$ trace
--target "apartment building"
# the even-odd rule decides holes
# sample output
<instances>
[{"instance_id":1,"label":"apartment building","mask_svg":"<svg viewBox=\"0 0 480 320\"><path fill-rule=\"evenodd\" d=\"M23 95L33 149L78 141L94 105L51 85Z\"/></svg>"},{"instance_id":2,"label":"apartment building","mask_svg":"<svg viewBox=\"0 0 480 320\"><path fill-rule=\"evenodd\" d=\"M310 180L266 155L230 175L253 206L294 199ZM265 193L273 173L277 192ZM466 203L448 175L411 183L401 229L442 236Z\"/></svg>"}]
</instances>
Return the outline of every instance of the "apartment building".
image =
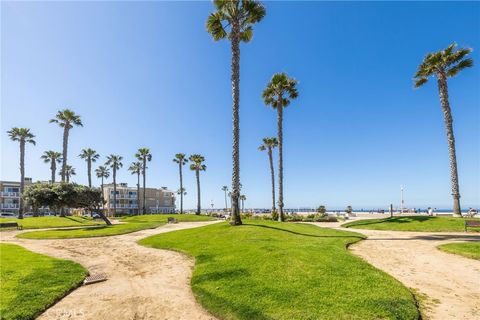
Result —
<instances>
[{"instance_id":1,"label":"apartment building","mask_svg":"<svg viewBox=\"0 0 480 320\"><path fill-rule=\"evenodd\" d=\"M116 214L135 214L142 213L143 205L143 188L140 188L140 195L139 193L140 204L137 203L137 187L128 187L127 183L118 183L116 189ZM175 213L175 196L173 192L164 187L158 189L154 188L146 188L145 193L146 209L147 213ZM104 198L106 202L105 207L106 211L109 216L113 215L114 199L114 188L113 184L105 184L103 192Z\"/></svg>"},{"instance_id":2,"label":"apartment building","mask_svg":"<svg viewBox=\"0 0 480 320\"><path fill-rule=\"evenodd\" d=\"M19 210L20 194L20 182L16 181L0 181L0 211L5 212L10 212L18 214ZM32 178L25 178L24 183L25 181L25 186L32 184Z\"/></svg>"}]
</instances>

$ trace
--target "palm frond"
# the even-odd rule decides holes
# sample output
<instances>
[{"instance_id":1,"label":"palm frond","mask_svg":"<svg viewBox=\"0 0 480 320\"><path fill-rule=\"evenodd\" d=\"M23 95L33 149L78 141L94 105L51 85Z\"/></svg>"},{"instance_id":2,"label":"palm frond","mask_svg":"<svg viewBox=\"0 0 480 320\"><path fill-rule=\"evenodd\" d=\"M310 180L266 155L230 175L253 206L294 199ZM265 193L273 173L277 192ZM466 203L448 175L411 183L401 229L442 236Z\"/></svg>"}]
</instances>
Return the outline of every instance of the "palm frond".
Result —
<instances>
[{"instance_id":1,"label":"palm frond","mask_svg":"<svg viewBox=\"0 0 480 320\"><path fill-rule=\"evenodd\" d=\"M446 73L448 77L453 77L457 75L462 69L473 67L473 59L469 58L461 61L459 63L452 67L447 70Z\"/></svg>"}]
</instances>

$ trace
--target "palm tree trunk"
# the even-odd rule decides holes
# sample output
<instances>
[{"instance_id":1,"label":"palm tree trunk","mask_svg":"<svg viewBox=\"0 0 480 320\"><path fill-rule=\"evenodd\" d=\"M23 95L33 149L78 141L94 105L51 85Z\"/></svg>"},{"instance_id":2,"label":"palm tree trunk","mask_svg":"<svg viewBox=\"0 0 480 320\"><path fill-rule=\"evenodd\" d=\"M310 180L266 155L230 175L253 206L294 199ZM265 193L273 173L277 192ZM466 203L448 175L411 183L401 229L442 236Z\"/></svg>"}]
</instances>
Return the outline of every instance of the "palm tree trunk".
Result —
<instances>
[{"instance_id":1,"label":"palm tree trunk","mask_svg":"<svg viewBox=\"0 0 480 320\"><path fill-rule=\"evenodd\" d=\"M51 162L51 178L52 184L55 183L56 166L56 159L53 159Z\"/></svg>"},{"instance_id":2,"label":"palm tree trunk","mask_svg":"<svg viewBox=\"0 0 480 320\"><path fill-rule=\"evenodd\" d=\"M64 128L63 139L63 154L62 171L61 175L62 179L62 182L65 182L66 176L67 157L68 141L69 130L68 125L70 124L66 123Z\"/></svg>"},{"instance_id":3,"label":"palm tree trunk","mask_svg":"<svg viewBox=\"0 0 480 320\"><path fill-rule=\"evenodd\" d=\"M226 190L224 191L225 197L225 210L227 211L228 210L227 195L227 191Z\"/></svg>"},{"instance_id":4,"label":"palm tree trunk","mask_svg":"<svg viewBox=\"0 0 480 320\"><path fill-rule=\"evenodd\" d=\"M105 203L104 198L104 178L102 174L101 181L101 186L102 202L102 211L104 211L104 201Z\"/></svg>"},{"instance_id":5,"label":"palm tree trunk","mask_svg":"<svg viewBox=\"0 0 480 320\"><path fill-rule=\"evenodd\" d=\"M114 196L113 213L113 217L117 216L116 215L117 195L116 197L116 169L114 164L113 169L113 176L114 192Z\"/></svg>"},{"instance_id":6,"label":"palm tree trunk","mask_svg":"<svg viewBox=\"0 0 480 320\"><path fill-rule=\"evenodd\" d=\"M140 213L140 171L138 171L137 176L137 215L141 214Z\"/></svg>"},{"instance_id":7,"label":"palm tree trunk","mask_svg":"<svg viewBox=\"0 0 480 320\"><path fill-rule=\"evenodd\" d=\"M453 129L453 120L449 103L448 95L447 78L445 72L439 72L438 77L438 85L440 97L440 101L443 109L445 125L446 129L448 143L450 163L451 179L451 184L453 200L453 216L461 216L460 197L458 177L457 163L456 156L455 141Z\"/></svg>"},{"instance_id":8,"label":"palm tree trunk","mask_svg":"<svg viewBox=\"0 0 480 320\"><path fill-rule=\"evenodd\" d=\"M143 174L143 214L146 214L146 159L144 158L143 162L143 166L142 170Z\"/></svg>"},{"instance_id":9,"label":"palm tree trunk","mask_svg":"<svg viewBox=\"0 0 480 320\"><path fill-rule=\"evenodd\" d=\"M91 160L90 156L87 160L87 166L88 176L88 180L89 188L93 187L92 186L91 179Z\"/></svg>"},{"instance_id":10,"label":"palm tree trunk","mask_svg":"<svg viewBox=\"0 0 480 320\"><path fill-rule=\"evenodd\" d=\"M240 225L242 224L239 207L240 185L240 156L239 152L240 136L239 102L240 89L239 87L240 77L240 70L239 66L240 60L240 29L237 21L232 24L232 30L231 49L232 53L231 70L232 93L233 103L232 110L233 120L232 118L233 126L233 145L232 160L233 164L232 173L232 191L231 195L232 209L232 218L231 225Z\"/></svg>"},{"instance_id":11,"label":"palm tree trunk","mask_svg":"<svg viewBox=\"0 0 480 320\"><path fill-rule=\"evenodd\" d=\"M279 167L278 177L279 191L278 190L279 198L278 202L279 212L278 221L284 221L284 217L283 208L284 205L283 200L283 104L281 96L279 99L279 103L277 107L277 111L278 119L277 117L278 137L278 143L279 157L278 161Z\"/></svg>"},{"instance_id":12,"label":"palm tree trunk","mask_svg":"<svg viewBox=\"0 0 480 320\"><path fill-rule=\"evenodd\" d=\"M272 213L276 211L275 196L275 186L274 169L273 160L272 149L270 146L268 149L269 162L271 174L272 195Z\"/></svg>"},{"instance_id":13,"label":"palm tree trunk","mask_svg":"<svg viewBox=\"0 0 480 320\"><path fill-rule=\"evenodd\" d=\"M21 139L20 144L20 174L21 178L20 183L20 187L19 208L19 212L18 219L23 219L24 206L23 195L24 190L25 170L24 164L25 152L25 141Z\"/></svg>"},{"instance_id":14,"label":"palm tree trunk","mask_svg":"<svg viewBox=\"0 0 480 320\"><path fill-rule=\"evenodd\" d=\"M179 167L180 185L180 214L183 214L183 195L184 191L183 190L183 179L182 166L183 158L179 163Z\"/></svg>"},{"instance_id":15,"label":"palm tree trunk","mask_svg":"<svg viewBox=\"0 0 480 320\"><path fill-rule=\"evenodd\" d=\"M200 180L199 171L197 168L196 172L197 190L197 208L196 215L200 215L201 209L201 204L200 187Z\"/></svg>"}]
</instances>

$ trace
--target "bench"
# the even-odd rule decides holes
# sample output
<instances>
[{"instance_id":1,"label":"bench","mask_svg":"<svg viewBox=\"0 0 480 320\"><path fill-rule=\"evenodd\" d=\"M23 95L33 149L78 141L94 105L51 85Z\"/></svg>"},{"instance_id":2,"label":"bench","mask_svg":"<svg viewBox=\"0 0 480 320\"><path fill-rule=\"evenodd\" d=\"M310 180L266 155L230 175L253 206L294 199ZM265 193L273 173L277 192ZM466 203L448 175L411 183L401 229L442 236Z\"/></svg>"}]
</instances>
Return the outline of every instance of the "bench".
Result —
<instances>
[{"instance_id":1,"label":"bench","mask_svg":"<svg viewBox=\"0 0 480 320\"><path fill-rule=\"evenodd\" d=\"M173 223L178 223L178 220L172 217L168 217L167 219L167 223L170 223L168 224Z\"/></svg>"},{"instance_id":2,"label":"bench","mask_svg":"<svg viewBox=\"0 0 480 320\"><path fill-rule=\"evenodd\" d=\"M480 220L465 220L465 232L466 232L468 227L480 227Z\"/></svg>"},{"instance_id":3,"label":"bench","mask_svg":"<svg viewBox=\"0 0 480 320\"><path fill-rule=\"evenodd\" d=\"M16 222L8 222L6 223L0 223L0 228L16 228L18 230L22 230L22 226L20 225Z\"/></svg>"}]
</instances>

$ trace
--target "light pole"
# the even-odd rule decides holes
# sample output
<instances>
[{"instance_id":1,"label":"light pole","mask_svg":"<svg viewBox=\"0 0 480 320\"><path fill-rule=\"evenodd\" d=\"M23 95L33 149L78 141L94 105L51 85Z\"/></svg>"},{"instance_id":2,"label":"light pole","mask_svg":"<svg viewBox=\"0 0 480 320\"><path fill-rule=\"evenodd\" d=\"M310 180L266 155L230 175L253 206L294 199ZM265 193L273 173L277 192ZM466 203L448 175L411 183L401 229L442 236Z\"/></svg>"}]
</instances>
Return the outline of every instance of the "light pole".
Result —
<instances>
[{"instance_id":1,"label":"light pole","mask_svg":"<svg viewBox=\"0 0 480 320\"><path fill-rule=\"evenodd\" d=\"M404 189L402 184L400 187L401 197L400 207L400 211L401 215L403 213L404 203Z\"/></svg>"}]
</instances>

